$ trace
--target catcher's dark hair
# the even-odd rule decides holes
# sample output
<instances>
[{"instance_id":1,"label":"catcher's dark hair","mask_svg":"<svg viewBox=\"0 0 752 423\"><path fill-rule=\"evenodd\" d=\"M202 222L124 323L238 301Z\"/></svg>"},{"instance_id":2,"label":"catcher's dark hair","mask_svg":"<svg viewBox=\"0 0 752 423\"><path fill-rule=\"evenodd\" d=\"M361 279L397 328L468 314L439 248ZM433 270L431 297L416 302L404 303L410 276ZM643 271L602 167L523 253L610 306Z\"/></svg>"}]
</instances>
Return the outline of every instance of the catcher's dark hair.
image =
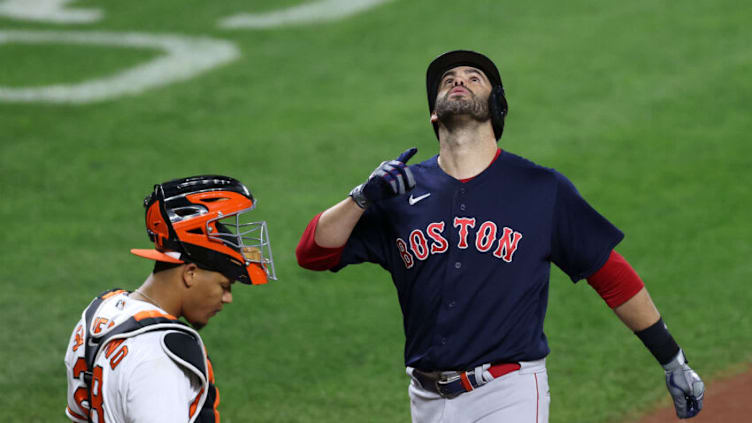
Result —
<instances>
[{"instance_id":1,"label":"catcher's dark hair","mask_svg":"<svg viewBox=\"0 0 752 423\"><path fill-rule=\"evenodd\" d=\"M162 271L172 269L179 266L180 266L186 263L173 263L160 261L156 261L154 265L153 273L155 274Z\"/></svg>"}]
</instances>

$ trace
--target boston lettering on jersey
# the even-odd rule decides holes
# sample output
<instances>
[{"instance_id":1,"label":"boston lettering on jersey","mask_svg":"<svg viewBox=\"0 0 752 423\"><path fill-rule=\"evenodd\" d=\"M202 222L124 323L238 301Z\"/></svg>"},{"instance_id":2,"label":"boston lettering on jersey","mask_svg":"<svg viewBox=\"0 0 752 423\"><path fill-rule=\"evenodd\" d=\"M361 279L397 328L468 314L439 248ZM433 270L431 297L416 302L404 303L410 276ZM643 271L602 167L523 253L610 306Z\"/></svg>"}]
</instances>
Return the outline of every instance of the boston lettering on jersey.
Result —
<instances>
[{"instance_id":1,"label":"boston lettering on jersey","mask_svg":"<svg viewBox=\"0 0 752 423\"><path fill-rule=\"evenodd\" d=\"M466 183L451 177L440 168L437 156L410 166L417 185L413 192L374 204L366 210L353 231L333 271L362 262L376 263L389 272L395 286L402 313L405 338L404 364L426 371L471 368L489 362L533 361L545 357L549 351L543 325L548 299L550 264L554 263L574 281L587 277L600 267L623 235L584 200L569 180L555 170L542 167L516 155L504 151L487 169Z\"/></svg>"},{"instance_id":2,"label":"boston lettering on jersey","mask_svg":"<svg viewBox=\"0 0 752 423\"><path fill-rule=\"evenodd\" d=\"M476 226L476 217L454 217L452 227L458 232L456 248L465 249L473 247L480 253L489 253L493 250L492 255L508 263L512 262L514 254L523 236L520 232L506 226L499 229L499 225L492 221L486 221ZM415 229L411 231L407 242L401 238L396 238L397 249L406 268L410 269L415 265L414 257L421 261L427 259L430 255L446 253L449 248L449 242L443 234L447 225L444 221L429 223L425 230ZM475 242L468 241L471 230L475 230Z\"/></svg>"}]
</instances>

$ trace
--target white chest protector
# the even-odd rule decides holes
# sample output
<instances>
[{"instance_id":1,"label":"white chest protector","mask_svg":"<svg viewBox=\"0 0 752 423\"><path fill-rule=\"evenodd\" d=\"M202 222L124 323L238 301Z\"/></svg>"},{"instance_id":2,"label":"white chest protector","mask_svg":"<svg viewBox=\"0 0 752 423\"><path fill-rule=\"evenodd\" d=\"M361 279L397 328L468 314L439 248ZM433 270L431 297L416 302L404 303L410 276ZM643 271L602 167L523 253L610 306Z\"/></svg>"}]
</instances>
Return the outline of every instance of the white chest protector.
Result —
<instances>
[{"instance_id":1,"label":"white chest protector","mask_svg":"<svg viewBox=\"0 0 752 423\"><path fill-rule=\"evenodd\" d=\"M71 336L65 358L68 376L68 406L65 412L72 421L80 423L94 422L101 423L154 421L165 422L219 422L219 414L216 409L219 397L215 387L212 368L201 339L197 332L174 317L146 302L131 299L125 290L110 290L95 298L83 313Z\"/></svg>"}]
</instances>

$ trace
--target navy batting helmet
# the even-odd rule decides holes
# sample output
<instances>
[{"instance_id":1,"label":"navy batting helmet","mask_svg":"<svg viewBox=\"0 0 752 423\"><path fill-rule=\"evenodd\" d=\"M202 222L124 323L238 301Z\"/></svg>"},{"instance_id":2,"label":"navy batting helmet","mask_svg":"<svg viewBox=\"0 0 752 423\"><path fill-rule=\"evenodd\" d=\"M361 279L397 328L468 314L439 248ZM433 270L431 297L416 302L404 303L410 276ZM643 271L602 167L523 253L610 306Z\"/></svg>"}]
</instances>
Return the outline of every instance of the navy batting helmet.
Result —
<instances>
[{"instance_id":1,"label":"navy batting helmet","mask_svg":"<svg viewBox=\"0 0 752 423\"><path fill-rule=\"evenodd\" d=\"M497 140L502 136L505 117L509 111L500 74L494 63L484 55L470 50L455 50L444 53L433 60L427 68L426 84L429 109L429 113L433 113L441 79L446 71L459 66L470 66L481 70L492 84L492 90L489 99L489 107L494 133ZM435 133L438 139L438 123L433 123Z\"/></svg>"}]
</instances>

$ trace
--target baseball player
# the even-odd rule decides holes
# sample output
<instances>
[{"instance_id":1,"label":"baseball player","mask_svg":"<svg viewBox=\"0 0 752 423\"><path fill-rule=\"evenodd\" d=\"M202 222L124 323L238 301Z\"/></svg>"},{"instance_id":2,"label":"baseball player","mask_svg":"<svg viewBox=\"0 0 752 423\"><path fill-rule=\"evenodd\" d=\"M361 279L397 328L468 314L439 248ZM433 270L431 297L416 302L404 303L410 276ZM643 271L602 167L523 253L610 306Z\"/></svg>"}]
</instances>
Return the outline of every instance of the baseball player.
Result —
<instances>
[{"instance_id":1,"label":"baseball player","mask_svg":"<svg viewBox=\"0 0 752 423\"><path fill-rule=\"evenodd\" d=\"M550 400L545 362L549 350L543 327L548 298L550 263L554 263L575 282L585 278L628 327L635 332L665 370L667 385L680 418L694 417L702 408L704 385L665 326L639 276L614 248L624 235L582 198L570 181L556 170L542 167L498 147L508 109L500 74L492 61L480 53L460 50L445 53L429 64L426 80L430 119L439 142L439 155L409 167L405 164L417 151L411 147L395 160L381 163L364 183L354 188L346 199L314 217L303 234L296 251L299 264L307 269L337 271L350 264L376 262L391 273L404 317L405 347L404 356L410 383L411 414L414 422L547 422Z\"/></svg>"},{"instance_id":2,"label":"baseball player","mask_svg":"<svg viewBox=\"0 0 752 423\"><path fill-rule=\"evenodd\" d=\"M249 212L255 208L255 200L246 186L231 177L206 175L173 180L155 186L153 192L145 198L147 234L155 245L155 249L132 249L131 253L156 261L153 272L139 288L133 291L114 289L97 296L83 312L71 335L65 356L68 386L66 415L76 423L156 422L219 422L219 396L215 383L213 369L198 331L232 299L231 286L236 281L246 284L264 284L269 279L276 279L265 221L248 223ZM179 321L179 317L185 318L191 326Z\"/></svg>"}]
</instances>

